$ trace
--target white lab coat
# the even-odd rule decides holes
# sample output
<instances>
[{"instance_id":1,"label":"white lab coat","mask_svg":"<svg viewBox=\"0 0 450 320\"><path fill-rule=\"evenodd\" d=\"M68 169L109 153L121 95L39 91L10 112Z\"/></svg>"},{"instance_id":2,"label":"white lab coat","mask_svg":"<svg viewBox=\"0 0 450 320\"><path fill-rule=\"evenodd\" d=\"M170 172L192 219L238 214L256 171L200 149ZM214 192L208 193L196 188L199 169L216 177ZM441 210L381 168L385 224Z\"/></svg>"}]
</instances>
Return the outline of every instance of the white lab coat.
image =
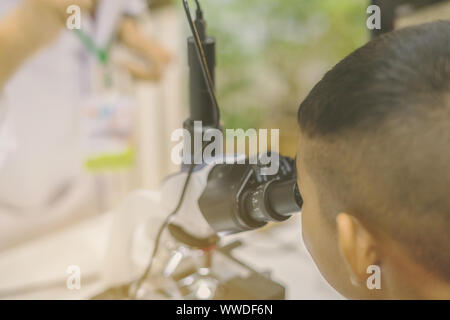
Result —
<instances>
[{"instance_id":1,"label":"white lab coat","mask_svg":"<svg viewBox=\"0 0 450 320\"><path fill-rule=\"evenodd\" d=\"M15 212L33 214L32 208L44 207L60 194L65 187L70 185L82 171L81 131L82 112L81 107L82 102L90 93L90 83L92 58L72 31L63 30L58 39L25 62L9 81L0 94L0 226L2 210L7 210L9 215ZM104 6L101 13L103 24L108 25L107 18L117 16L117 10L131 14L140 11L144 4L142 0L103 0L111 3L119 1L126 4L122 6ZM15 8L23 0L0 0L0 19L7 13ZM90 26L93 33L98 27L93 22ZM83 18L83 30L86 25Z\"/></svg>"}]
</instances>

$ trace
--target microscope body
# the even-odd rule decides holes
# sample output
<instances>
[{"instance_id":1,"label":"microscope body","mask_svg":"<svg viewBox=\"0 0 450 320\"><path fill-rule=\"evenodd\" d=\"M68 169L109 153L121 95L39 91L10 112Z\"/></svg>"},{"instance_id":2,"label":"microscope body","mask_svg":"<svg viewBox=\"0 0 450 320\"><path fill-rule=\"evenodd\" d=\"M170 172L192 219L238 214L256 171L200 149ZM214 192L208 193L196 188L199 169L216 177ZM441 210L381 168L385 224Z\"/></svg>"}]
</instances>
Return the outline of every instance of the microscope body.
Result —
<instances>
[{"instance_id":1,"label":"microscope body","mask_svg":"<svg viewBox=\"0 0 450 320\"><path fill-rule=\"evenodd\" d=\"M295 213L299 212L301 207L301 198L297 188L295 168L295 161L290 158L276 155L278 171L272 175L264 174L263 165L258 164L257 160L248 159L243 156L230 155L215 163L196 166L191 176L186 196L190 200L183 203L180 209L180 213L176 215L171 223L183 229L194 238L206 238L214 235L223 236L260 228L270 222L281 222L286 220ZM182 185L186 178L187 173L186 169L166 179L162 189L163 201L170 210L176 201L172 196L180 194Z\"/></svg>"}]
</instances>

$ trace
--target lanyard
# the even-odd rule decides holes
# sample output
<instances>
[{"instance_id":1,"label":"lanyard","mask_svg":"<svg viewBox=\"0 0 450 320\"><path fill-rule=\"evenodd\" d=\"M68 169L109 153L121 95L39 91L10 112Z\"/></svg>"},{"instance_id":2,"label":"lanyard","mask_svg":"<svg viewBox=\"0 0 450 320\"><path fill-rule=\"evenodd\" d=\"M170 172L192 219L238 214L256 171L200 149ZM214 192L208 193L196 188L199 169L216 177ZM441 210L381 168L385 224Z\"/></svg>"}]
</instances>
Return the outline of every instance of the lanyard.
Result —
<instances>
[{"instance_id":1,"label":"lanyard","mask_svg":"<svg viewBox=\"0 0 450 320\"><path fill-rule=\"evenodd\" d=\"M80 29L75 29L74 31L76 36L77 36L84 45L88 51L92 54L103 64L107 64L109 57L109 52L111 45L110 43L106 48L99 48L94 42L90 36Z\"/></svg>"},{"instance_id":2,"label":"lanyard","mask_svg":"<svg viewBox=\"0 0 450 320\"><path fill-rule=\"evenodd\" d=\"M104 48L99 48L90 36L80 29L74 29L75 34L84 45L89 52L94 55L99 62L104 66L106 66L108 62L109 58L109 53L111 46L111 42ZM103 74L103 78L104 84L107 88L111 88L113 84L112 76L109 72L105 70Z\"/></svg>"}]
</instances>

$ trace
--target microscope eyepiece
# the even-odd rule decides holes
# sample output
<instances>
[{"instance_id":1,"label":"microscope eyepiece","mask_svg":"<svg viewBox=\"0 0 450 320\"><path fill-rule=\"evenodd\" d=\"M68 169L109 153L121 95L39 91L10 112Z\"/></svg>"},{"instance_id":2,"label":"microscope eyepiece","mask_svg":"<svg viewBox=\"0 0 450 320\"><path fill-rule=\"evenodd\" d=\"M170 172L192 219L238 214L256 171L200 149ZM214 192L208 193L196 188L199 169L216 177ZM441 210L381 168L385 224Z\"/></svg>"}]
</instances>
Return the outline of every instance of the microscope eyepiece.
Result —
<instances>
[{"instance_id":1,"label":"microscope eyepiece","mask_svg":"<svg viewBox=\"0 0 450 320\"><path fill-rule=\"evenodd\" d=\"M199 207L208 223L219 234L230 234L259 228L270 222L279 222L287 220L294 214L300 212L303 202L297 186L295 160L291 158L279 155L278 160L279 168L276 174L270 175L263 175L261 170L263 166L256 165L222 164L216 165L209 174L206 188L199 199Z\"/></svg>"},{"instance_id":2,"label":"microscope eyepiece","mask_svg":"<svg viewBox=\"0 0 450 320\"><path fill-rule=\"evenodd\" d=\"M302 199L298 190L297 183L295 179L284 181L272 180L264 184L260 185L254 190L248 191L243 197L244 206L243 210L248 217L259 222L280 222L286 220L295 213L301 211Z\"/></svg>"}]
</instances>

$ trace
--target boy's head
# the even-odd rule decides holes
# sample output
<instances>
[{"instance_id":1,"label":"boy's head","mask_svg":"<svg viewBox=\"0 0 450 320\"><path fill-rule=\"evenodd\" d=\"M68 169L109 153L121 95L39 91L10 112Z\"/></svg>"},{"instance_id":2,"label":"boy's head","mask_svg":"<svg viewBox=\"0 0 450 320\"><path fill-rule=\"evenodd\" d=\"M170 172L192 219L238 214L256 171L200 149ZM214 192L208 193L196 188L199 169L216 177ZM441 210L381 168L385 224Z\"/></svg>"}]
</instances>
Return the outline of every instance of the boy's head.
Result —
<instances>
[{"instance_id":1,"label":"boy's head","mask_svg":"<svg viewBox=\"0 0 450 320\"><path fill-rule=\"evenodd\" d=\"M336 289L349 298L450 298L450 21L441 21L396 31L379 37L354 52L334 67L313 89L300 107L298 117L300 128L297 161L299 186L304 202L302 213L303 235L306 245L322 273ZM367 268L373 265L381 267L381 290L369 290L366 281L373 271L367 274Z\"/></svg>"}]
</instances>

